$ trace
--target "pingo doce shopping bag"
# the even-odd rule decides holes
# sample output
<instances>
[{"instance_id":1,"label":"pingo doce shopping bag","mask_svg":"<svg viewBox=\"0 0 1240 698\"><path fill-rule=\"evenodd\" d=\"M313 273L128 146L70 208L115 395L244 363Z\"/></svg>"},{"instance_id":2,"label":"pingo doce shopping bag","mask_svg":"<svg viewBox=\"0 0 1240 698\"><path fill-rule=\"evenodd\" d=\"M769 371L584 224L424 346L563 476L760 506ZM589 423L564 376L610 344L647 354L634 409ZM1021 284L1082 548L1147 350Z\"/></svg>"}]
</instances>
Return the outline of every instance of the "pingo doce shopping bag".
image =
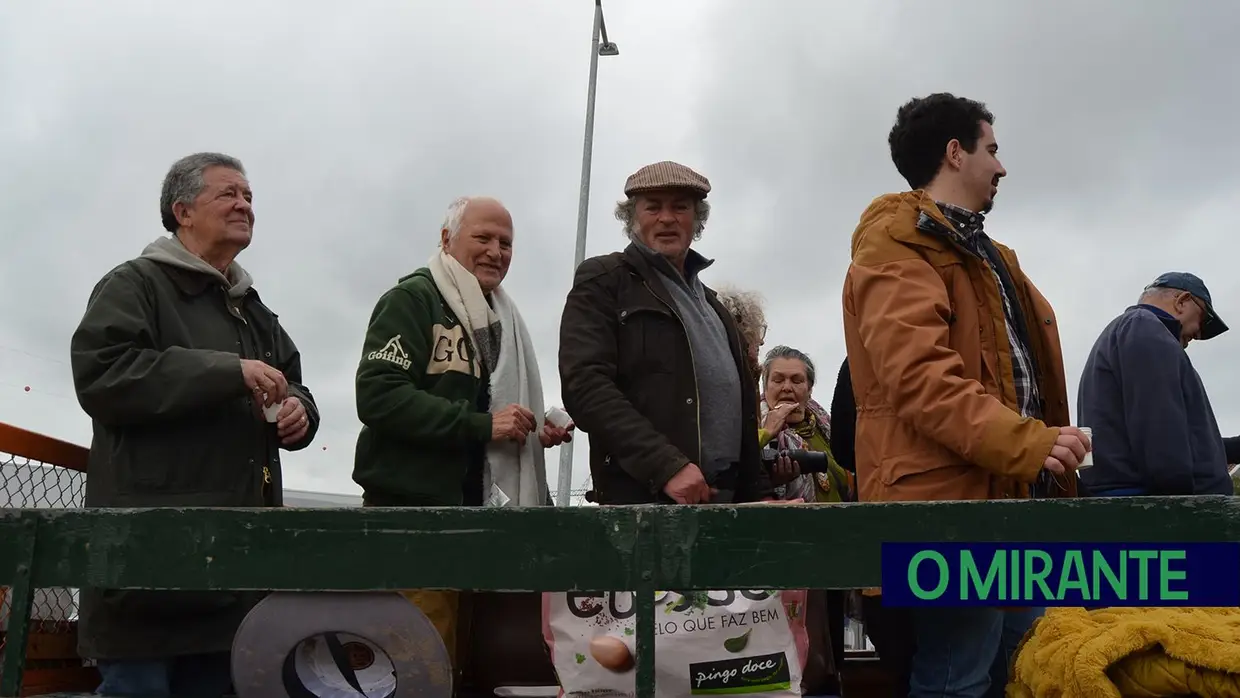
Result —
<instances>
[{"instance_id":1,"label":"pingo doce shopping bag","mask_svg":"<svg viewBox=\"0 0 1240 698\"><path fill-rule=\"evenodd\" d=\"M808 640L804 622L806 591L739 590L699 592L657 592L655 602L655 664L657 698L678 698L701 695L758 695L774 698L798 697L808 650ZM632 698L636 692L636 609L632 592L610 592L603 595L578 592L551 592L543 594L543 633L561 684L563 698Z\"/></svg>"}]
</instances>

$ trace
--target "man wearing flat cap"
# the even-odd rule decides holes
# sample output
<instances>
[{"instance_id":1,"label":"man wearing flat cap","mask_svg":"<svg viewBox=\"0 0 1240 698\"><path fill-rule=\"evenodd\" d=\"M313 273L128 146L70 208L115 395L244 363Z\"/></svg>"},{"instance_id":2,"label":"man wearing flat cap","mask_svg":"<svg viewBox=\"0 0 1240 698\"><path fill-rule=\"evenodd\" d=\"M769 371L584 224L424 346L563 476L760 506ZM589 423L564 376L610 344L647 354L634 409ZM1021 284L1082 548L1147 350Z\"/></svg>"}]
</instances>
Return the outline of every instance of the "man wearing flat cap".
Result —
<instances>
[{"instance_id":1,"label":"man wearing flat cap","mask_svg":"<svg viewBox=\"0 0 1240 698\"><path fill-rule=\"evenodd\" d=\"M1213 339L1229 329L1213 308L1211 296L1201 278L1186 272L1169 272L1158 277L1144 289L1136 305L1129 307L1103 330L1090 352L1083 371L1078 394L1079 423L1092 429L1094 466L1081 470L1081 480L1092 496L1116 496L1233 494L1222 438L1203 384L1185 350L1191 341Z\"/></svg>"},{"instance_id":2,"label":"man wearing flat cap","mask_svg":"<svg viewBox=\"0 0 1240 698\"><path fill-rule=\"evenodd\" d=\"M710 212L708 179L682 164L665 161L645 166L629 177L615 213L631 243L622 251L587 259L578 268L562 314L559 361L564 403L578 428L588 435L595 500L602 504L742 502L770 498L770 481L761 463L757 441L757 400L741 337L730 314L698 277L712 262L690 247L700 237Z\"/></svg>"}]
</instances>

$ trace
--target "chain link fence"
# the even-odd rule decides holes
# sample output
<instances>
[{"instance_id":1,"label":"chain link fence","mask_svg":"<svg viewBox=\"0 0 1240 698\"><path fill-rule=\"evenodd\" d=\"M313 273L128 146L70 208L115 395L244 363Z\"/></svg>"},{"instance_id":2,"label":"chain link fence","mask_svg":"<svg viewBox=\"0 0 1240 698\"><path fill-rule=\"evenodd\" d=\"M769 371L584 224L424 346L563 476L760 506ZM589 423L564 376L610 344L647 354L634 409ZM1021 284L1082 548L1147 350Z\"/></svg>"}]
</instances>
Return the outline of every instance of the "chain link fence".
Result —
<instances>
[{"instance_id":1,"label":"chain link fence","mask_svg":"<svg viewBox=\"0 0 1240 698\"><path fill-rule=\"evenodd\" d=\"M0 508L75 508L83 506L86 472L0 451ZM62 588L40 588L33 591L30 631L32 635L61 636L70 641L76 626L78 593L76 589ZM9 620L12 614L12 594L8 587L0 586L0 657L6 645ZM27 663L32 668L40 664L33 660ZM60 654L71 653L71 648L65 648ZM66 657L65 662L76 663Z\"/></svg>"},{"instance_id":2,"label":"chain link fence","mask_svg":"<svg viewBox=\"0 0 1240 698\"><path fill-rule=\"evenodd\" d=\"M568 506L572 507L589 505L586 499L587 488L571 489L570 493ZM557 491L552 490L551 493L551 502L557 501Z\"/></svg>"}]
</instances>

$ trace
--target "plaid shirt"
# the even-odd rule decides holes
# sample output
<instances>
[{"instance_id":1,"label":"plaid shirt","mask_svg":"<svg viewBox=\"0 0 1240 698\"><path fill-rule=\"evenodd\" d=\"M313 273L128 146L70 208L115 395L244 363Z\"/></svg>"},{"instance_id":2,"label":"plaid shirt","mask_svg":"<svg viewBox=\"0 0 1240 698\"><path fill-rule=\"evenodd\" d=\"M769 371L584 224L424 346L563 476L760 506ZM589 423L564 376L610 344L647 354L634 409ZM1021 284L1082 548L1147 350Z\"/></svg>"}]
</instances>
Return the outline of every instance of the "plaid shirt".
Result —
<instances>
[{"instance_id":1,"label":"plaid shirt","mask_svg":"<svg viewBox=\"0 0 1240 698\"><path fill-rule=\"evenodd\" d=\"M996 267L1002 260L991 259L980 242L983 236L984 215L941 202L935 203L953 226L954 240L983 259L995 278L1004 306L1005 321L1012 359L1017 404L1021 415L1041 419L1042 413L1038 384L1034 371L1029 348L1024 344L1015 328L1015 315L1012 304L1018 301L1009 297Z\"/></svg>"}]
</instances>

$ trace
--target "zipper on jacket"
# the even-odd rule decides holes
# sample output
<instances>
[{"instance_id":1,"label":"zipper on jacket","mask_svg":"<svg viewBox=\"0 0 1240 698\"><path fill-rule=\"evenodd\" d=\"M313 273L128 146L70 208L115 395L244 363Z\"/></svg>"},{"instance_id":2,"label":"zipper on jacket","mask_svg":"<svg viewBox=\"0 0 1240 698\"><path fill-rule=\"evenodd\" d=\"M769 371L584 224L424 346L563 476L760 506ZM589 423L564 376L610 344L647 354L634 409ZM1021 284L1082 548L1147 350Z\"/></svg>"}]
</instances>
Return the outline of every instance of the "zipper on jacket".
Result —
<instances>
[{"instance_id":1,"label":"zipper on jacket","mask_svg":"<svg viewBox=\"0 0 1240 698\"><path fill-rule=\"evenodd\" d=\"M260 495L264 503L267 504L271 488L272 476L268 465L263 465L261 471ZM225 292L225 302L229 312L245 326L250 326L241 310L240 306L232 303ZM241 349L238 353L243 359L246 355L248 348L244 332L238 332L239 345ZM264 451L266 451L266 440L264 440ZM261 355L261 349L255 353Z\"/></svg>"},{"instance_id":2,"label":"zipper on jacket","mask_svg":"<svg viewBox=\"0 0 1240 698\"><path fill-rule=\"evenodd\" d=\"M694 379L696 416L697 440L698 453L695 463L705 476L705 465L701 463L702 453L701 421L700 406L700 394L695 362L693 355L692 344L687 327L682 318L673 306L665 301L653 292L647 281L643 278L643 285L651 294L668 308L681 324L690 350L691 367Z\"/></svg>"},{"instance_id":3,"label":"zipper on jacket","mask_svg":"<svg viewBox=\"0 0 1240 698\"><path fill-rule=\"evenodd\" d=\"M226 289L221 289L224 297L224 301L226 306L232 315L241 321L244 325L248 326L248 322L241 311L240 303L234 303L230 297Z\"/></svg>"}]
</instances>

